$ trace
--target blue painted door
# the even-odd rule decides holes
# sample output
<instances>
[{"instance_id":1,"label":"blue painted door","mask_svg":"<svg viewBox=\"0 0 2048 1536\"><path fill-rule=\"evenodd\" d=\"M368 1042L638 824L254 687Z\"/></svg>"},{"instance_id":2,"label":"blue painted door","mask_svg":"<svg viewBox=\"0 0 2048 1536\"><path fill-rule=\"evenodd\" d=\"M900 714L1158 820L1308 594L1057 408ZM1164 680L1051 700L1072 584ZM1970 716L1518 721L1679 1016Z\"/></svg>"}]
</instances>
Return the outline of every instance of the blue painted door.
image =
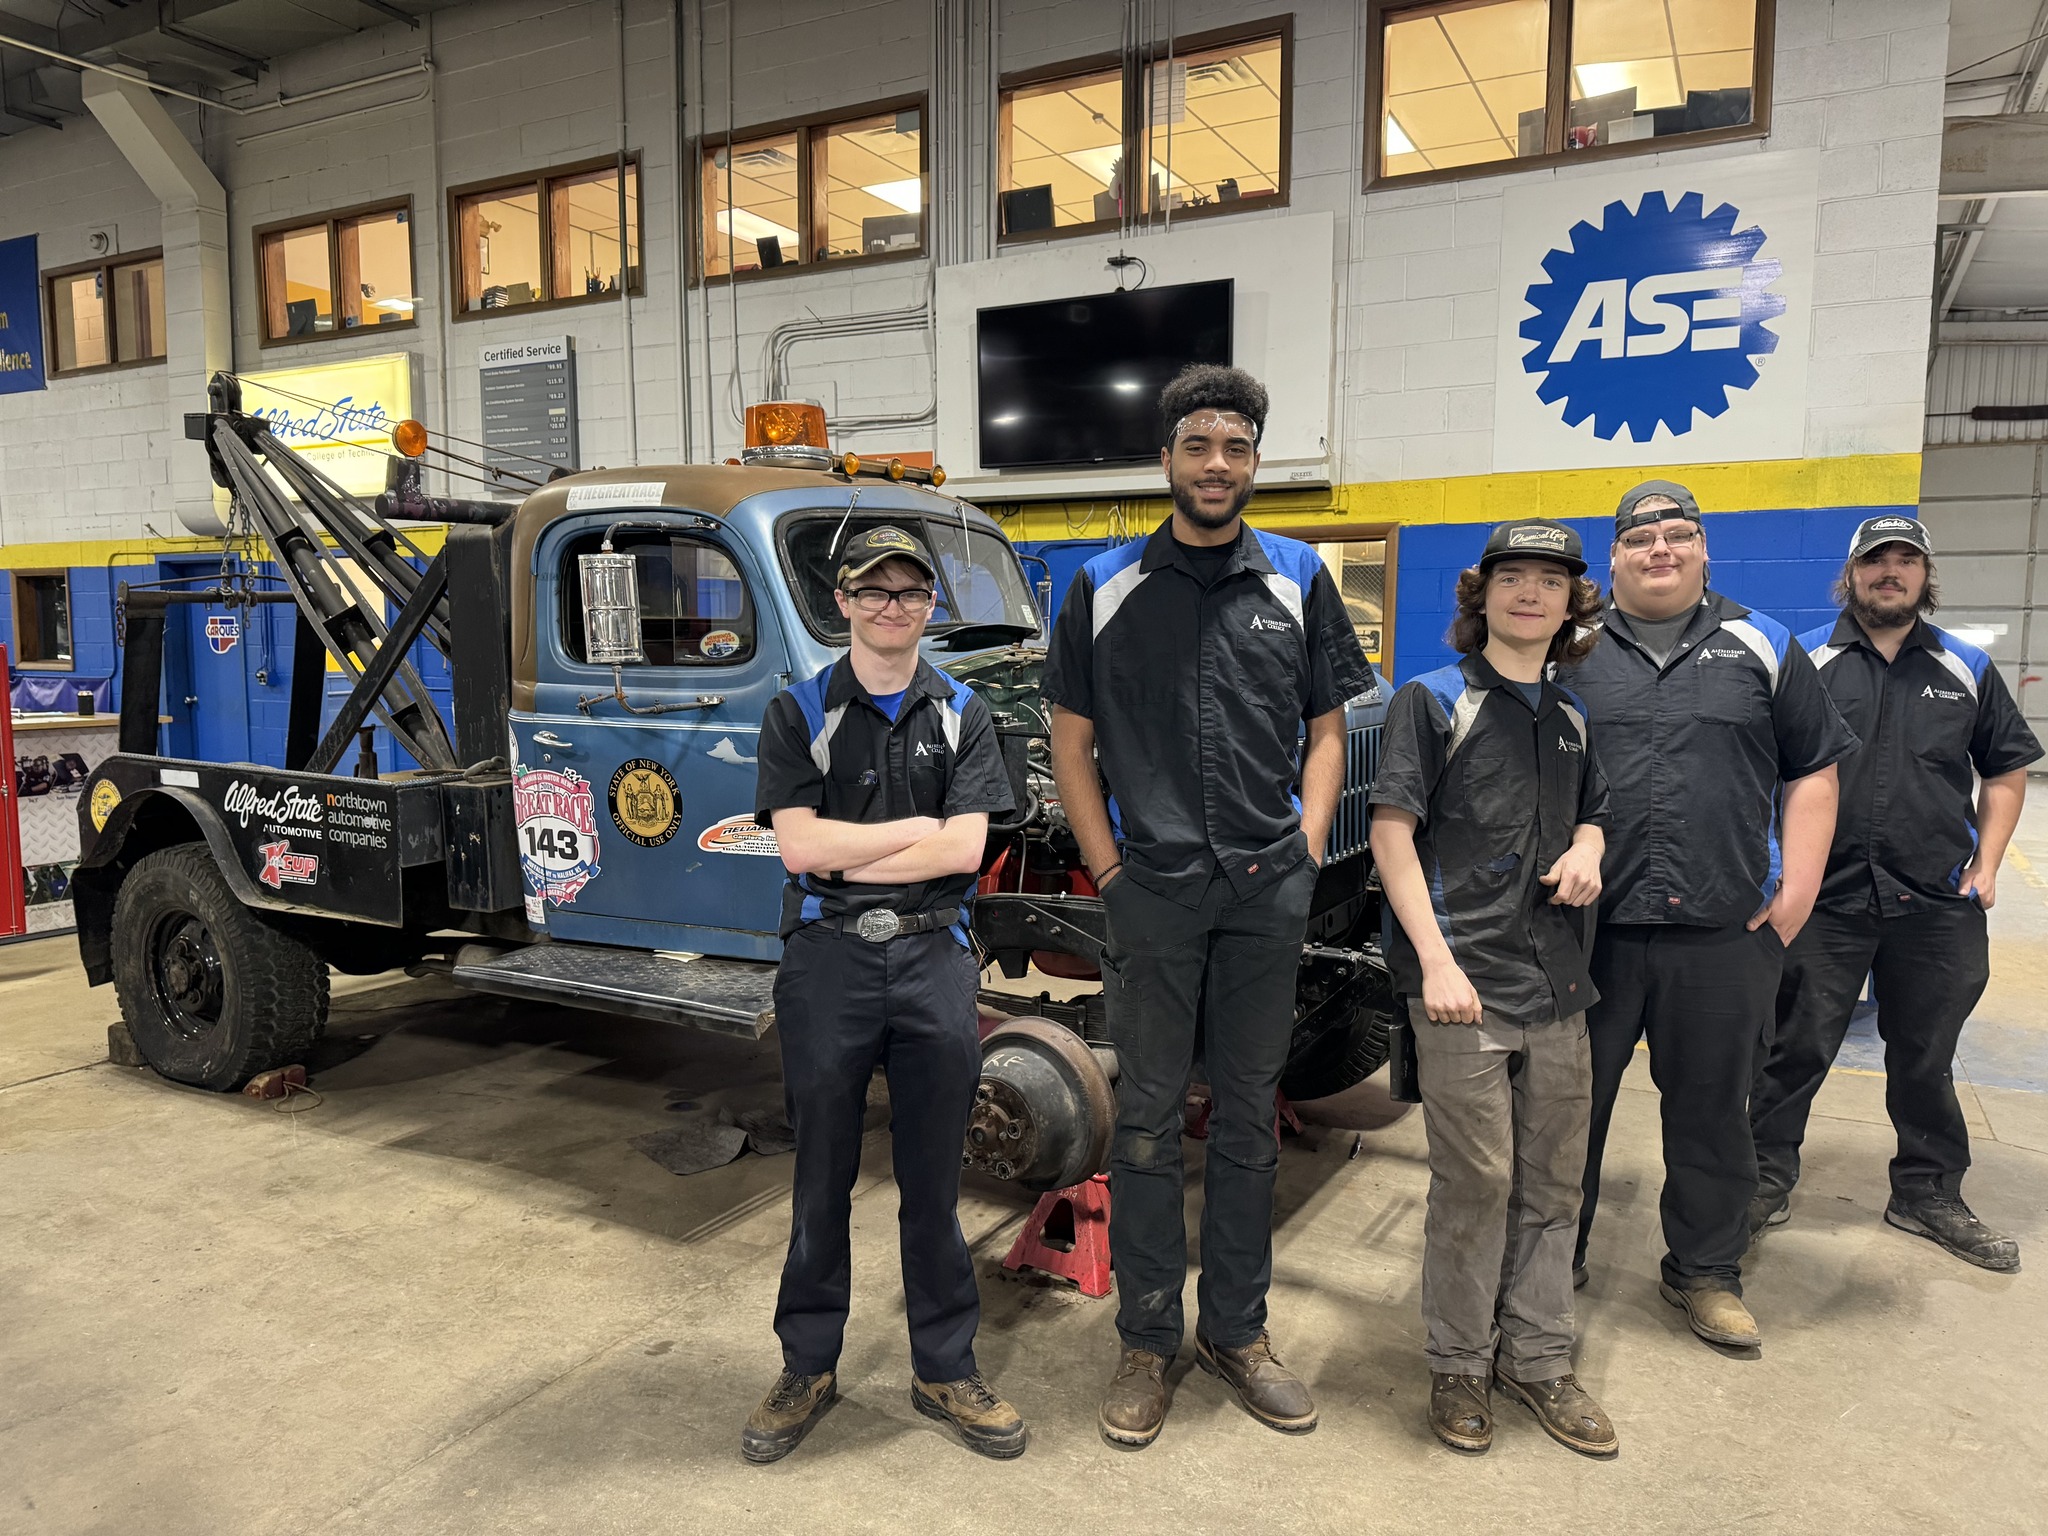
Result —
<instances>
[{"instance_id":1,"label":"blue painted door","mask_svg":"<svg viewBox=\"0 0 2048 1536\"><path fill-rule=\"evenodd\" d=\"M705 518L658 512L641 514L613 542L635 556L647 662L621 669L626 700L636 706L714 701L667 714L633 715L614 698L613 670L585 662L576 555L595 551L615 512L556 523L536 548L536 708L514 713L511 723L517 824L529 916L556 938L747 958L774 959L783 872L772 838L752 826L759 722L771 698L788 682L788 650L767 581L777 579L748 546Z\"/></svg>"},{"instance_id":2,"label":"blue painted door","mask_svg":"<svg viewBox=\"0 0 2048 1536\"><path fill-rule=\"evenodd\" d=\"M164 744L170 756L222 763L251 761L249 656L252 640L249 611L211 603L173 605L166 620L163 713L171 717L164 729ZM160 578L196 577L205 579L180 584L183 590L197 590L219 577L219 557L187 560L160 559Z\"/></svg>"}]
</instances>

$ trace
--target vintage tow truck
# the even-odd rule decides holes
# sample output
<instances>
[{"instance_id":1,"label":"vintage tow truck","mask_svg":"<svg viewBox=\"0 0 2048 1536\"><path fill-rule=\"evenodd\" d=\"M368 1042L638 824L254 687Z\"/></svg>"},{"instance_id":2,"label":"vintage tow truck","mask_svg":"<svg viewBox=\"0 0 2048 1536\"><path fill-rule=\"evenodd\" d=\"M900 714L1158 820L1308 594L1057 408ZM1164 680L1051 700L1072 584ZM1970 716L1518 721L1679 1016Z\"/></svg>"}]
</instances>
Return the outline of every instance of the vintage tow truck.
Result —
<instances>
[{"instance_id":1,"label":"vintage tow truck","mask_svg":"<svg viewBox=\"0 0 2048 1536\"><path fill-rule=\"evenodd\" d=\"M969 926L975 945L1009 977L1055 975L1067 997L984 991L984 1077L964 1156L969 1167L1040 1190L1065 1188L1106 1165L1116 1069L1094 978L1104 938L1104 914L1058 808L1041 702L1043 597L994 519L940 492L944 474L774 441L725 464L586 472L544 483L516 504L425 497L418 488L424 428L401 425L391 488L373 501L347 495L241 408L237 381L222 374L187 427L279 572L280 589L247 579L197 591L125 588L120 751L97 768L79 800L83 856L72 887L81 953L92 984L114 983L125 1024L145 1060L166 1078L219 1091L300 1059L325 1025L329 972L440 971L461 987L757 1037L770 1028L782 871L774 838L752 820L758 724L773 693L833 660L846 636L831 596L837 551L850 532L889 522L914 531L942 567L927 652L990 703L1020 810L991 831ZM1285 1094L1307 1099L1350 1087L1384 1060L1392 998L1378 947L1380 904L1366 849L1366 802L1383 710L1371 697L1351 707L1347 779L1303 957ZM179 760L155 753L165 614L185 602L295 604L297 622L285 767ZM342 759L374 718L419 766L397 773ZM453 695L446 717L408 658L423 640L447 659ZM330 656L353 687L322 729L324 678ZM448 523L444 545L429 559L398 525ZM824 441L797 411L780 435Z\"/></svg>"}]
</instances>

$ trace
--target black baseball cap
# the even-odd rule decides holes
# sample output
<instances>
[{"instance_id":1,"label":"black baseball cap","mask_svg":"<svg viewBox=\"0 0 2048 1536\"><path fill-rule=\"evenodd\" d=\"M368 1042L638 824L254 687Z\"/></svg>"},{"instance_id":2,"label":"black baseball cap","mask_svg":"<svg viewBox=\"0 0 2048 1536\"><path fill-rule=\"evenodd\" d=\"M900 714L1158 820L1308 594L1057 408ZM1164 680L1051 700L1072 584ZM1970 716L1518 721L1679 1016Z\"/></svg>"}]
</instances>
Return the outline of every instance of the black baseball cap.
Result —
<instances>
[{"instance_id":1,"label":"black baseball cap","mask_svg":"<svg viewBox=\"0 0 2048 1536\"><path fill-rule=\"evenodd\" d=\"M1509 559L1545 559L1564 566L1573 576L1583 575L1587 568L1579 534L1565 524L1543 519L1523 519L1500 524L1490 535L1477 567L1483 572L1498 562Z\"/></svg>"},{"instance_id":2,"label":"black baseball cap","mask_svg":"<svg viewBox=\"0 0 2048 1536\"><path fill-rule=\"evenodd\" d=\"M1615 513L1614 535L1616 539L1638 527L1674 518L1682 518L1696 524L1701 523L1701 510L1689 489L1675 482L1650 480L1633 487L1622 496ZM1675 506L1637 510L1642 501L1660 497L1670 500Z\"/></svg>"},{"instance_id":3,"label":"black baseball cap","mask_svg":"<svg viewBox=\"0 0 2048 1536\"><path fill-rule=\"evenodd\" d=\"M934 581L937 576L935 565L923 546L915 537L896 527L884 525L870 529L852 538L845 547L836 580L841 587L865 575L888 559L903 559L919 567Z\"/></svg>"},{"instance_id":4,"label":"black baseball cap","mask_svg":"<svg viewBox=\"0 0 2048 1536\"><path fill-rule=\"evenodd\" d=\"M1895 542L1906 544L1931 557L1934 553L1928 532L1923 523L1914 518L1901 514L1883 514L1865 520L1857 526L1849 545L1849 559L1856 559L1865 556L1885 544Z\"/></svg>"}]
</instances>

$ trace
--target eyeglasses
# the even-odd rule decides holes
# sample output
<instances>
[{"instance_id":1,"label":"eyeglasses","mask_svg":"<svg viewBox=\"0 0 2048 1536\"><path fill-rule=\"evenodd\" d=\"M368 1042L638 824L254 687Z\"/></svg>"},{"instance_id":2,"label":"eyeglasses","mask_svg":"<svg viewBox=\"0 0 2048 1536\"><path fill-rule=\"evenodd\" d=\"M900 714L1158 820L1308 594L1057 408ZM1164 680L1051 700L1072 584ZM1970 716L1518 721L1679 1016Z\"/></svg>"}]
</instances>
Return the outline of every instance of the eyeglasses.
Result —
<instances>
[{"instance_id":1,"label":"eyeglasses","mask_svg":"<svg viewBox=\"0 0 2048 1536\"><path fill-rule=\"evenodd\" d=\"M1624 550L1634 553L1649 551L1660 540L1674 552L1686 551L1701 538L1701 531L1693 524L1681 522L1669 527L1660 527L1637 530L1625 535L1617 541Z\"/></svg>"},{"instance_id":2,"label":"eyeglasses","mask_svg":"<svg viewBox=\"0 0 2048 1536\"><path fill-rule=\"evenodd\" d=\"M907 615L921 614L931 607L934 597L933 590L925 588L890 589L875 587L848 590L845 594L852 605L865 614L880 614L893 602Z\"/></svg>"}]
</instances>

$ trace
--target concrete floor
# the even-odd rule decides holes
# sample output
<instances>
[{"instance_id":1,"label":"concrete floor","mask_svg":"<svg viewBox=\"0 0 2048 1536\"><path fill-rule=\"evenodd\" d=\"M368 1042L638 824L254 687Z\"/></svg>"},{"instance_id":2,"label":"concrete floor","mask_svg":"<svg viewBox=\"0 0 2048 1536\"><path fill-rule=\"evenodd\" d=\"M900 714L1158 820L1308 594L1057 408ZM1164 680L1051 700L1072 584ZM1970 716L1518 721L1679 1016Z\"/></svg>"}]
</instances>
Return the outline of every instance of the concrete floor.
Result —
<instances>
[{"instance_id":1,"label":"concrete floor","mask_svg":"<svg viewBox=\"0 0 2048 1536\"><path fill-rule=\"evenodd\" d=\"M1747 1286L1766 1335L1761 1358L1732 1358L1697 1343L1655 1291L1656 1098L1639 1064L1619 1106L1590 1288L1581 1296L1581 1376L1618 1423L1622 1456L1600 1465L1561 1450L1510 1405L1490 1456L1456 1458L1428 1435L1416 1284L1426 1176L1422 1127L1372 1083L1324 1106L1282 1159L1272 1318L1281 1352L1317 1391L1322 1428L1296 1440L1260 1428L1183 1358L1169 1428L1146 1453L1112 1452L1095 1434L1096 1399L1114 1360L1113 1303L1002 1278L999 1265L1027 1204L1001 1185L972 1188L961 1213L984 1273L983 1368L1032 1421L1031 1451L1009 1465L975 1458L910 1409L885 1133L874 1134L855 1206L856 1298L838 1405L791 1460L764 1470L740 1462L736 1432L780 1364L770 1314L786 1230L790 1159L753 1157L686 1179L665 1173L626 1139L675 1122L671 1101L745 1109L777 1098L775 1049L473 996L429 982L344 982L315 1079L324 1102L302 1114L184 1089L104 1061L111 990L85 988L68 938L0 948L0 1532L237 1536L246 1532L819 1532L1016 1530L1217 1531L2039 1532L2048 1527L2038 1386L2048 1368L2048 807L2030 812L1995 915L1994 985L1965 1041L1960 1079L1977 1140L1972 1202L2027 1244L2025 1273L1993 1277L1880 1224L1890 1137L1870 1041L1855 1039L1821 1097L1793 1222L1766 1239Z\"/></svg>"}]
</instances>

